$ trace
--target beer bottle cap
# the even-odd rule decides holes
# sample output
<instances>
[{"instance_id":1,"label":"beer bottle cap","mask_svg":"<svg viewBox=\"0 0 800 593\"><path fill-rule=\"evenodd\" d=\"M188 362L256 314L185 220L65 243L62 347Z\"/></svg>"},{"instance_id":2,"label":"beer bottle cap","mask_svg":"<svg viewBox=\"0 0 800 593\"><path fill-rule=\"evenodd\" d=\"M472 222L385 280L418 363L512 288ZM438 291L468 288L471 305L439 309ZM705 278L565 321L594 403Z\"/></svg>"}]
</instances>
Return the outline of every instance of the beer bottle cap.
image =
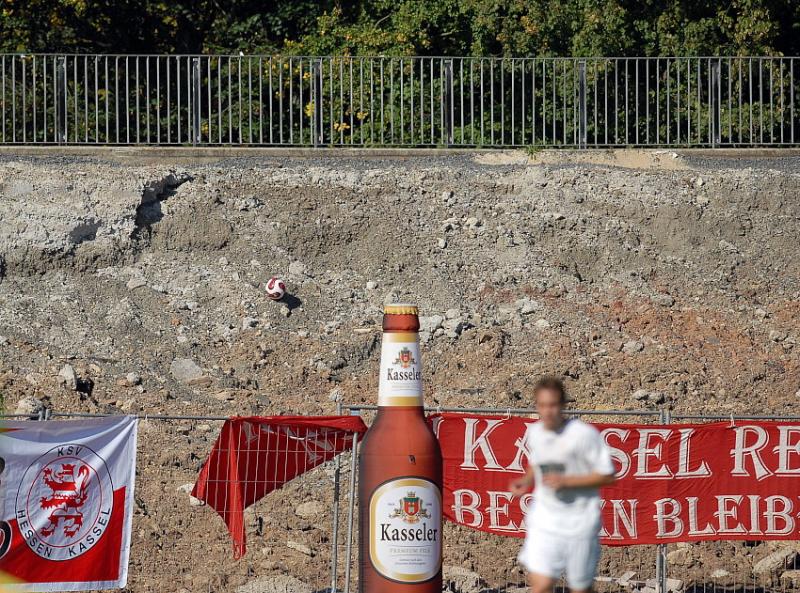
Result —
<instances>
[{"instance_id":1,"label":"beer bottle cap","mask_svg":"<svg viewBox=\"0 0 800 593\"><path fill-rule=\"evenodd\" d=\"M397 303L395 304L388 304L384 306L384 314L405 315L418 315L418 308L415 304L401 303Z\"/></svg>"}]
</instances>

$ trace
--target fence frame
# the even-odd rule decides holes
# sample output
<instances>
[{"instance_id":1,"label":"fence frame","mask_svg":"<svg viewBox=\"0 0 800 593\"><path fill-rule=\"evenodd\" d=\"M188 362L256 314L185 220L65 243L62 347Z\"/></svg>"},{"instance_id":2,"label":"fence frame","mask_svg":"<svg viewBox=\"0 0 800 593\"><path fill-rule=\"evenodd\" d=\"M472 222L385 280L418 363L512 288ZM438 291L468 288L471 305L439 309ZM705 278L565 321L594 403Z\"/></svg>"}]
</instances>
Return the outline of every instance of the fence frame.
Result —
<instances>
[{"instance_id":1,"label":"fence frame","mask_svg":"<svg viewBox=\"0 0 800 593\"><path fill-rule=\"evenodd\" d=\"M691 420L710 421L729 420L733 423L738 420L800 421L800 416L764 415L717 415L673 414L670 409L663 408L655 410L602 410L568 409L564 411L566 415L575 417L588 416L615 417L648 417L657 419L660 424L668 425L677 420ZM537 416L534 408L444 407L424 407L425 414L436 413L455 413L518 416ZM668 593L667 579L669 569L666 544L656 544L654 561L657 585L657 593ZM343 593L350 593L349 568L352 564L352 521L346 539L346 564L347 576L344 582ZM361 416L363 412L374 412L378 410L378 405L350 404L340 405L338 410L345 409L348 414ZM351 477L349 497L351 512L355 505L355 473ZM358 445L354 442L352 454L354 460L358 453ZM331 592L336 593L338 589L333 588Z\"/></svg>"},{"instance_id":2,"label":"fence frame","mask_svg":"<svg viewBox=\"0 0 800 593\"><path fill-rule=\"evenodd\" d=\"M355 517L359 439L356 433L350 451L350 473L348 487L347 527L345 537L344 579L343 588L339 588L340 567L338 554L340 525L341 479L341 454L334 459L332 541L329 593L350 593L353 558L353 536ZM800 421L800 415L730 414L726 415L673 413L667 409L645 410L602 410L568 409L564 411L568 416L637 417L655 418L661 424L670 424L674 421L719 421L730 420L731 422L753 420L782 421ZM454 413L519 416L537 416L534 408L446 407L424 407L424 413ZM75 419L105 417L113 414L54 412L47 407L34 414L0 414L0 420L19 420L46 421L56 419ZM657 544L654 562L658 593L668 593L667 582L669 569L666 544ZM155 414L136 414L138 420L173 421L227 421L229 416L190 416ZM374 412L378 410L378 405L350 404L337 403L337 413L361 416L365 412Z\"/></svg>"}]
</instances>

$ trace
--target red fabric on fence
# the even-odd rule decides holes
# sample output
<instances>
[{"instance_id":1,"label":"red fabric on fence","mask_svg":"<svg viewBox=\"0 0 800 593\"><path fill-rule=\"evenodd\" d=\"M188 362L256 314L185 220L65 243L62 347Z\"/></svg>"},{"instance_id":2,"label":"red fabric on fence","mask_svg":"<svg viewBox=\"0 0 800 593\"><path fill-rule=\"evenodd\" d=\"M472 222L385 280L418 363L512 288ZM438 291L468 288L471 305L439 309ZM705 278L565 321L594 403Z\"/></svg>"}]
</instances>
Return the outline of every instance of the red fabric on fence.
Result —
<instances>
[{"instance_id":1,"label":"red fabric on fence","mask_svg":"<svg viewBox=\"0 0 800 593\"><path fill-rule=\"evenodd\" d=\"M621 424L596 424L611 449L619 479L615 485L602 490L603 506L602 542L608 545L622 545L729 539L750 540L800 540L800 423L740 421L736 423L649 425ZM509 480L520 476L529 463L523 446L525 431L535 421L519 417L437 414L429 418L441 444L444 461L444 486L443 509L446 518L463 525L504 536L524 537L523 510L532 496L515 497L508 491Z\"/></svg>"},{"instance_id":2,"label":"red fabric on fence","mask_svg":"<svg viewBox=\"0 0 800 593\"><path fill-rule=\"evenodd\" d=\"M360 417L348 416L312 417L290 416L271 417L238 417L227 420L208 458L202 468L192 494L216 510L224 520L234 542L234 556L239 559L246 551L245 532L243 522L244 509L290 480L351 448L354 433L363 434L367 429Z\"/></svg>"}]
</instances>

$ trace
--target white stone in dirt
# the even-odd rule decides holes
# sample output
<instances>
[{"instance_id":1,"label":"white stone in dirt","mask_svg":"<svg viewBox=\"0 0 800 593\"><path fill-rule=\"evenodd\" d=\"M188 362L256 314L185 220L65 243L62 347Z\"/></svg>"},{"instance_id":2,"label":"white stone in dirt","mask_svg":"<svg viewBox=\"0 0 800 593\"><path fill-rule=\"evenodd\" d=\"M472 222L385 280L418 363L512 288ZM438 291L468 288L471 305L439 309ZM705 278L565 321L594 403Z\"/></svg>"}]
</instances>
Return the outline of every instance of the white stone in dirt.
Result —
<instances>
[{"instance_id":1,"label":"white stone in dirt","mask_svg":"<svg viewBox=\"0 0 800 593\"><path fill-rule=\"evenodd\" d=\"M437 240L437 244L440 250L441 249L445 249L447 246L447 240L444 238L438 238Z\"/></svg>"},{"instance_id":2,"label":"white stone in dirt","mask_svg":"<svg viewBox=\"0 0 800 593\"><path fill-rule=\"evenodd\" d=\"M730 576L731 574L730 572L724 569L719 568L714 570L710 572L710 577L714 579L723 579Z\"/></svg>"},{"instance_id":3,"label":"white stone in dirt","mask_svg":"<svg viewBox=\"0 0 800 593\"><path fill-rule=\"evenodd\" d=\"M541 330L545 330L550 328L550 322L545 319L541 318L536 321L534 325L537 329Z\"/></svg>"},{"instance_id":4,"label":"white stone in dirt","mask_svg":"<svg viewBox=\"0 0 800 593\"><path fill-rule=\"evenodd\" d=\"M287 540L286 546L291 549L295 550L301 553L312 557L315 555L315 551L309 546L300 542L298 542L291 540Z\"/></svg>"},{"instance_id":5,"label":"white stone in dirt","mask_svg":"<svg viewBox=\"0 0 800 593\"><path fill-rule=\"evenodd\" d=\"M142 287L146 286L146 281L142 278L133 277L127 282L126 287L130 290L135 290Z\"/></svg>"},{"instance_id":6,"label":"white stone in dirt","mask_svg":"<svg viewBox=\"0 0 800 593\"><path fill-rule=\"evenodd\" d=\"M306 265L299 261L294 261L289 264L288 269L289 275L298 277L307 276L308 274L308 269Z\"/></svg>"},{"instance_id":7,"label":"white stone in dirt","mask_svg":"<svg viewBox=\"0 0 800 593\"><path fill-rule=\"evenodd\" d=\"M794 561L798 554L795 548L787 546L779 549L755 563L753 570L753 574L762 576L777 572L785 568Z\"/></svg>"},{"instance_id":8,"label":"white stone in dirt","mask_svg":"<svg viewBox=\"0 0 800 593\"><path fill-rule=\"evenodd\" d=\"M662 392L653 391L648 393L647 400L652 403L656 404L660 404L664 402L666 398Z\"/></svg>"},{"instance_id":9,"label":"white stone in dirt","mask_svg":"<svg viewBox=\"0 0 800 593\"><path fill-rule=\"evenodd\" d=\"M314 589L309 585L290 575L276 575L272 576L258 578L238 587L235 593L313 593Z\"/></svg>"},{"instance_id":10,"label":"white stone in dirt","mask_svg":"<svg viewBox=\"0 0 800 593\"><path fill-rule=\"evenodd\" d=\"M479 593L485 589L486 584L479 574L459 566L444 565L442 569L443 581L443 591L455 593Z\"/></svg>"},{"instance_id":11,"label":"white stone in dirt","mask_svg":"<svg viewBox=\"0 0 800 593\"><path fill-rule=\"evenodd\" d=\"M677 579L668 579L666 581L666 590L671 593L680 593L684 587L684 581ZM659 588L657 579L649 579L645 581L645 586L637 591L640 593L657 593Z\"/></svg>"},{"instance_id":12,"label":"white stone in dirt","mask_svg":"<svg viewBox=\"0 0 800 593\"><path fill-rule=\"evenodd\" d=\"M67 388L71 390L77 390L77 376L74 369L71 365L67 364L61 368L58 374L59 378L59 382L63 384Z\"/></svg>"},{"instance_id":13,"label":"white stone in dirt","mask_svg":"<svg viewBox=\"0 0 800 593\"><path fill-rule=\"evenodd\" d=\"M0 346L5 346L9 344L9 340L4 336L0 335Z\"/></svg>"},{"instance_id":14,"label":"white stone in dirt","mask_svg":"<svg viewBox=\"0 0 800 593\"><path fill-rule=\"evenodd\" d=\"M295 508L295 514L301 518L312 519L324 515L327 509L320 501L308 501L300 504Z\"/></svg>"},{"instance_id":15,"label":"white stone in dirt","mask_svg":"<svg viewBox=\"0 0 800 593\"><path fill-rule=\"evenodd\" d=\"M199 379L203 376L203 371L192 359L177 358L173 360L170 366L170 372L176 380L183 382L188 382Z\"/></svg>"},{"instance_id":16,"label":"white stone in dirt","mask_svg":"<svg viewBox=\"0 0 800 593\"><path fill-rule=\"evenodd\" d=\"M29 415L31 416L36 415L41 411L45 409L43 402L32 396L26 396L19 400L14 413L19 414Z\"/></svg>"},{"instance_id":17,"label":"white stone in dirt","mask_svg":"<svg viewBox=\"0 0 800 593\"><path fill-rule=\"evenodd\" d=\"M444 320L444 317L440 315L433 315L429 316L423 316L419 318L421 331L429 332L433 332L440 328Z\"/></svg>"},{"instance_id":18,"label":"white stone in dirt","mask_svg":"<svg viewBox=\"0 0 800 593\"><path fill-rule=\"evenodd\" d=\"M189 483L179 486L176 490L188 495L190 500L190 506L196 507L204 505L204 502L202 500L198 499L191 495L194 485Z\"/></svg>"},{"instance_id":19,"label":"white stone in dirt","mask_svg":"<svg viewBox=\"0 0 800 593\"><path fill-rule=\"evenodd\" d=\"M684 581L678 579L666 578L666 587L668 592L672 592L677 593L684 590Z\"/></svg>"},{"instance_id":20,"label":"white stone in dirt","mask_svg":"<svg viewBox=\"0 0 800 593\"><path fill-rule=\"evenodd\" d=\"M775 342L780 342L786 339L787 335L785 331L779 330L771 330L769 333L769 340Z\"/></svg>"},{"instance_id":21,"label":"white stone in dirt","mask_svg":"<svg viewBox=\"0 0 800 593\"><path fill-rule=\"evenodd\" d=\"M446 336L451 338L455 338L459 336L465 328L465 324L462 318L457 317L455 318L447 319L443 322L442 327Z\"/></svg>"},{"instance_id":22,"label":"white stone in dirt","mask_svg":"<svg viewBox=\"0 0 800 593\"><path fill-rule=\"evenodd\" d=\"M649 399L649 391L648 391L644 389L637 389L633 394L633 398L638 401L641 401Z\"/></svg>"},{"instance_id":23,"label":"white stone in dirt","mask_svg":"<svg viewBox=\"0 0 800 593\"><path fill-rule=\"evenodd\" d=\"M684 566L690 564L692 560L691 550L686 548L682 548L671 551L667 555L667 559L671 565L679 565Z\"/></svg>"},{"instance_id":24,"label":"white stone in dirt","mask_svg":"<svg viewBox=\"0 0 800 593\"><path fill-rule=\"evenodd\" d=\"M448 309L445 313L445 318L449 320L458 318L460 315L460 310L456 308L450 308L452 309Z\"/></svg>"},{"instance_id":25,"label":"white stone in dirt","mask_svg":"<svg viewBox=\"0 0 800 593\"><path fill-rule=\"evenodd\" d=\"M519 299L515 302L516 307L520 314L524 315L528 315L540 310L541 306L538 302L528 297L524 297Z\"/></svg>"},{"instance_id":26,"label":"white stone in dirt","mask_svg":"<svg viewBox=\"0 0 800 593\"><path fill-rule=\"evenodd\" d=\"M644 348L644 344L639 341L632 340L625 343L622 348L622 351L627 354L631 354L641 352Z\"/></svg>"},{"instance_id":27,"label":"white stone in dirt","mask_svg":"<svg viewBox=\"0 0 800 593\"><path fill-rule=\"evenodd\" d=\"M133 385L139 385L142 380L140 375L134 372L129 372L131 373L127 373L125 378L128 384Z\"/></svg>"},{"instance_id":28,"label":"white stone in dirt","mask_svg":"<svg viewBox=\"0 0 800 593\"><path fill-rule=\"evenodd\" d=\"M657 294L652 297L652 300L657 304L664 307L671 307L675 302L675 298L668 294Z\"/></svg>"},{"instance_id":29,"label":"white stone in dirt","mask_svg":"<svg viewBox=\"0 0 800 593\"><path fill-rule=\"evenodd\" d=\"M366 284L367 291L368 290L373 290L377 288L378 284L376 281L368 281Z\"/></svg>"},{"instance_id":30,"label":"white stone in dirt","mask_svg":"<svg viewBox=\"0 0 800 593\"><path fill-rule=\"evenodd\" d=\"M256 327L258 323L258 319L253 317L245 317L242 321L242 329L245 330Z\"/></svg>"}]
</instances>

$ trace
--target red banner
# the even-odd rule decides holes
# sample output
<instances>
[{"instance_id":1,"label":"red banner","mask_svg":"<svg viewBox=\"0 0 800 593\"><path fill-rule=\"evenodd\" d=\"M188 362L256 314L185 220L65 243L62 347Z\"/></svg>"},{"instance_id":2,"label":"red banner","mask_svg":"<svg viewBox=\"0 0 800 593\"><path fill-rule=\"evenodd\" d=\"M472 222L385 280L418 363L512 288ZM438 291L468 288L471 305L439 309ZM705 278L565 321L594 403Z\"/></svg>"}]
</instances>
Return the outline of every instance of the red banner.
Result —
<instances>
[{"instance_id":1,"label":"red banner","mask_svg":"<svg viewBox=\"0 0 800 593\"><path fill-rule=\"evenodd\" d=\"M360 417L346 416L319 417L278 416L274 417L248 417L232 418L226 421L209 457L202 468L192 495L204 501L218 512L225 522L234 541L234 556L240 558L246 551L245 534L243 522L244 509L290 480L352 447L353 434L366 432L366 427Z\"/></svg>"},{"instance_id":2,"label":"red banner","mask_svg":"<svg viewBox=\"0 0 800 593\"><path fill-rule=\"evenodd\" d=\"M619 482L601 491L603 502L602 543L620 545L730 539L749 540L800 540L800 425L775 422L724 422L699 425L676 424L664 425L596 424L611 450ZM509 482L523 473L528 463L524 435L534 420L512 417L437 414L429 418L441 444L444 461L444 514L450 521L500 535L522 537L524 533L523 514L532 496L514 497L509 490Z\"/></svg>"}]
</instances>

